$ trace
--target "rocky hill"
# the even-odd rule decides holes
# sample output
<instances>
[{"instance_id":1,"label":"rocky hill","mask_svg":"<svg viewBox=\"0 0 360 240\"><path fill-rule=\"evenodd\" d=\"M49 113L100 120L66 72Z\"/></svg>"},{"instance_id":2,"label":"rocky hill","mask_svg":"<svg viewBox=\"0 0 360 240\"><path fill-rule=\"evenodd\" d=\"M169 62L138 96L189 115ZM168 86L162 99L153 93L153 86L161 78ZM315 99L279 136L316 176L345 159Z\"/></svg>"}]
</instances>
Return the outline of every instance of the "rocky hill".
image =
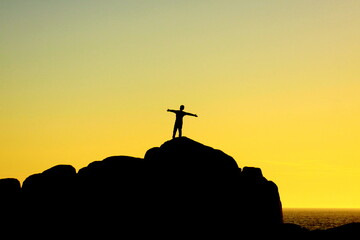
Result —
<instances>
[{"instance_id":1,"label":"rocky hill","mask_svg":"<svg viewBox=\"0 0 360 240\"><path fill-rule=\"evenodd\" d=\"M232 157L219 150L209 147L185 137L164 142L161 146L149 149L143 159L126 156L113 156L100 161L93 162L78 171L70 165L58 165L39 173L29 176L22 184L16 179L0 179L1 210L4 222L1 226L15 235L24 233L39 235L45 231L67 235L77 234L89 237L99 234L101 235L142 237L153 236L171 238L181 236L213 237L217 236L240 236L245 233L258 233L273 232L283 228L281 203L277 185L263 176L260 168L248 167L240 168ZM298 229L293 227L287 229Z\"/></svg>"}]
</instances>

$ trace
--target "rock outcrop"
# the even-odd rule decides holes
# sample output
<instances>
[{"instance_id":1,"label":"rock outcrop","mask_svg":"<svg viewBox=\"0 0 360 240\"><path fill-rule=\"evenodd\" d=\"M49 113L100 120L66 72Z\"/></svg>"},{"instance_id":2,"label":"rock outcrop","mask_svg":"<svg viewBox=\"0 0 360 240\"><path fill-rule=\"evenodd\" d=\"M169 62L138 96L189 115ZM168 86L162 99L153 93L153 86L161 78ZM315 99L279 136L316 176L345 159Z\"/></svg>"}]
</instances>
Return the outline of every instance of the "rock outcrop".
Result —
<instances>
[{"instance_id":1,"label":"rock outcrop","mask_svg":"<svg viewBox=\"0 0 360 240\"><path fill-rule=\"evenodd\" d=\"M153 186L147 189L153 189L153 195L160 199L168 199L164 201L156 201L155 205L157 209L161 209L165 206L173 211L170 215L175 216L179 219L186 219L186 223L195 228L203 228L203 232L207 229L221 229L229 232L244 229L274 226L282 223L282 209L278 190L275 184L262 176L261 169L246 167L241 171L234 159L221 151L201 144L190 139L183 137L166 142L158 148L152 148L145 155L144 159L149 175L147 183ZM165 215L170 212L166 210Z\"/></svg>"},{"instance_id":2,"label":"rock outcrop","mask_svg":"<svg viewBox=\"0 0 360 240\"><path fill-rule=\"evenodd\" d=\"M0 179L0 194L12 196L17 199L17 219L22 222L16 223L31 232L39 227L58 232L78 231L82 233L105 232L120 235L131 233L133 237L140 236L189 236L207 237L228 234L235 235L256 229L267 229L276 228L282 224L282 211L280 197L276 184L266 179L259 168L249 167L239 168L235 160L224 152L204 145L183 136L169 141L160 146L148 150L143 159L126 156L115 156L91 163L77 172L71 165L57 165L41 173L29 176L23 183L22 189L16 180Z\"/></svg>"}]
</instances>

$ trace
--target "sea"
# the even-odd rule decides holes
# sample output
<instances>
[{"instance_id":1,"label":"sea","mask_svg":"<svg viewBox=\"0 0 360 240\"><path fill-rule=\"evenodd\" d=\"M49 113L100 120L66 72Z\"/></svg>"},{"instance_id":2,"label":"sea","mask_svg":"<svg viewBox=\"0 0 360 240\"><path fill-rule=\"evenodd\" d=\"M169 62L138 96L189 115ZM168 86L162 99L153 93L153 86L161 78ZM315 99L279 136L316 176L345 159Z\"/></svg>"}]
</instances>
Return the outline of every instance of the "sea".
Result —
<instances>
[{"instance_id":1,"label":"sea","mask_svg":"<svg viewBox=\"0 0 360 240\"><path fill-rule=\"evenodd\" d=\"M283 208L283 215L284 223L290 223L299 225L306 228L310 230L323 230L328 229L355 222L360 222L360 209L352 209L322 208L318 209L310 208Z\"/></svg>"}]
</instances>

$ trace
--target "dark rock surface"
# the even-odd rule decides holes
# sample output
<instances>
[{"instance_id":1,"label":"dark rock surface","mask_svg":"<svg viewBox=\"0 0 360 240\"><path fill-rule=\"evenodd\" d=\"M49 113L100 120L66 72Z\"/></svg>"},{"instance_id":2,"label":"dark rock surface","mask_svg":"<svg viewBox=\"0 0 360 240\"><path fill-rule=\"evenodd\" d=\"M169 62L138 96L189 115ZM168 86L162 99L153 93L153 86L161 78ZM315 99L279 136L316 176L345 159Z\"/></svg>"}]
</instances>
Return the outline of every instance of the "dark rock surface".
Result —
<instances>
[{"instance_id":1,"label":"dark rock surface","mask_svg":"<svg viewBox=\"0 0 360 240\"><path fill-rule=\"evenodd\" d=\"M16 179L12 178L7 178L3 179L0 179L0 211L1 215L0 215L2 219L7 219L11 218L15 215L16 215L19 208L19 203L21 191L20 181Z\"/></svg>"},{"instance_id":2,"label":"dark rock surface","mask_svg":"<svg viewBox=\"0 0 360 240\"><path fill-rule=\"evenodd\" d=\"M39 236L46 231L65 236L77 234L82 237L109 236L114 239L130 235L134 237L160 237L164 238L187 237L213 238L217 236L222 238L242 236L246 233L258 234L269 233L284 236L308 234L307 230L295 225L282 224L282 208L277 185L264 177L260 168L245 167L241 170L233 158L219 150L209 147L185 137L169 140L160 146L149 149L143 159L126 156L115 156L93 162L76 172L75 168L69 165L57 165L41 173L33 174L26 179L21 187L17 179L0 179L1 208L6 210L7 227L21 228L25 236ZM345 229L336 229L335 232L351 231L357 227L350 226ZM324 231L315 233L323 236Z\"/></svg>"},{"instance_id":3,"label":"dark rock surface","mask_svg":"<svg viewBox=\"0 0 360 240\"><path fill-rule=\"evenodd\" d=\"M20 192L21 190L20 182L18 179L12 178L3 178L5 179L0 179L0 195L4 198L16 197Z\"/></svg>"}]
</instances>

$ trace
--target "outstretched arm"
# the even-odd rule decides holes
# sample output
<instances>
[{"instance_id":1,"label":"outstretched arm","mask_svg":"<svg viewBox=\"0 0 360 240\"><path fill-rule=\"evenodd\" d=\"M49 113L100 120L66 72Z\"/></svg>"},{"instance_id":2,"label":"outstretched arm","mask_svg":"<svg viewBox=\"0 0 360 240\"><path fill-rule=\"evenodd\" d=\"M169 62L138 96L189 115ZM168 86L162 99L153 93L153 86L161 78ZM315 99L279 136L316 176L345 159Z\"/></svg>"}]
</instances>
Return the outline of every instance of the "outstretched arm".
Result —
<instances>
[{"instance_id":1,"label":"outstretched arm","mask_svg":"<svg viewBox=\"0 0 360 240\"><path fill-rule=\"evenodd\" d=\"M186 111L186 115L195 116L193 117L198 117L197 114L187 113Z\"/></svg>"},{"instance_id":2,"label":"outstretched arm","mask_svg":"<svg viewBox=\"0 0 360 240\"><path fill-rule=\"evenodd\" d=\"M177 111L175 110L167 109L168 112L172 112L175 113Z\"/></svg>"}]
</instances>

